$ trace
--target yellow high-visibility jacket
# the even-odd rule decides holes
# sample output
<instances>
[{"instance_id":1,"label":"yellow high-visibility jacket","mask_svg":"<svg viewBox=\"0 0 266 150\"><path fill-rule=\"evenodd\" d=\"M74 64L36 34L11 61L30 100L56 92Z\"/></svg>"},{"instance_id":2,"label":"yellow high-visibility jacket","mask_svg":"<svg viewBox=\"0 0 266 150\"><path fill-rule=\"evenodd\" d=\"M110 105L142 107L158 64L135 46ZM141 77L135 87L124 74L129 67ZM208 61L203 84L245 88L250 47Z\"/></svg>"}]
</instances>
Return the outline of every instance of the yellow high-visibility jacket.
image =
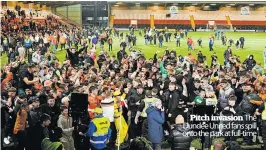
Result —
<instances>
[{"instance_id":1,"label":"yellow high-visibility jacket","mask_svg":"<svg viewBox=\"0 0 266 150\"><path fill-rule=\"evenodd\" d=\"M128 126L127 123L124 118L122 114L122 112L119 112L116 108L114 116L115 120L115 124L117 132L116 146L122 145L120 144L123 143L127 135L128 130Z\"/></svg>"}]
</instances>

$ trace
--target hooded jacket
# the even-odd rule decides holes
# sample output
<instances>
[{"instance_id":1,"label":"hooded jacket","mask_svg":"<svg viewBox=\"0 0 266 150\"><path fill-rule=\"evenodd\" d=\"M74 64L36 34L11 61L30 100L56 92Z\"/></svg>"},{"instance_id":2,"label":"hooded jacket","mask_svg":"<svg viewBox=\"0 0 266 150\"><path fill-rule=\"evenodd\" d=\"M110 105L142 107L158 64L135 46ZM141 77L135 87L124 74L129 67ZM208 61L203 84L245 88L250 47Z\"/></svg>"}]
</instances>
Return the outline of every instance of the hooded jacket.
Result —
<instances>
[{"instance_id":1,"label":"hooded jacket","mask_svg":"<svg viewBox=\"0 0 266 150\"><path fill-rule=\"evenodd\" d=\"M246 93L244 94L243 99L239 105L236 109L237 114L239 115L243 115L247 114L252 115L255 111L255 110L258 106L257 107L257 103L261 101L261 99L256 92L251 92L253 93L248 93L248 94Z\"/></svg>"},{"instance_id":2,"label":"hooded jacket","mask_svg":"<svg viewBox=\"0 0 266 150\"><path fill-rule=\"evenodd\" d=\"M73 117L66 117L61 114L59 117L57 124L58 124L58 127L62 128L63 132L63 137L68 137L72 136L73 131L72 126L72 121L73 123L72 118Z\"/></svg>"},{"instance_id":3,"label":"hooded jacket","mask_svg":"<svg viewBox=\"0 0 266 150\"><path fill-rule=\"evenodd\" d=\"M128 97L128 106L130 107L127 109L133 112L137 112L138 106L136 104L137 102L141 102L145 97L144 93L141 94L136 93L132 94L132 95Z\"/></svg>"},{"instance_id":4,"label":"hooded jacket","mask_svg":"<svg viewBox=\"0 0 266 150\"><path fill-rule=\"evenodd\" d=\"M155 143L157 144L162 142L163 140L163 129L162 125L164 124L165 120L165 115L163 110L161 113L161 111L154 107L149 107L146 111L147 115L148 127L148 139L151 143Z\"/></svg>"},{"instance_id":5,"label":"hooded jacket","mask_svg":"<svg viewBox=\"0 0 266 150\"><path fill-rule=\"evenodd\" d=\"M164 104L167 109L168 107L168 112L171 113L177 108L180 98L179 94L178 94L177 90L171 91L167 90L164 94L164 103L166 104Z\"/></svg>"},{"instance_id":6,"label":"hooded jacket","mask_svg":"<svg viewBox=\"0 0 266 150\"><path fill-rule=\"evenodd\" d=\"M64 116L62 114L59 116L58 123L57 121L58 127L60 127L61 128L63 132L62 136L61 141L64 146L65 150L70 150L74 149L74 140L72 136L73 132L72 124L73 120L72 122L72 117L68 117Z\"/></svg>"},{"instance_id":7,"label":"hooded jacket","mask_svg":"<svg viewBox=\"0 0 266 150\"><path fill-rule=\"evenodd\" d=\"M253 70L251 69L256 65L256 61L252 58L253 59L246 59L245 62L247 66L248 71L249 70Z\"/></svg>"},{"instance_id":8,"label":"hooded jacket","mask_svg":"<svg viewBox=\"0 0 266 150\"><path fill-rule=\"evenodd\" d=\"M230 95L234 95L235 92L234 91L230 86L229 84L225 89L220 89L219 93L219 97L218 101L219 103L219 107L224 108L228 105L228 99Z\"/></svg>"}]
</instances>

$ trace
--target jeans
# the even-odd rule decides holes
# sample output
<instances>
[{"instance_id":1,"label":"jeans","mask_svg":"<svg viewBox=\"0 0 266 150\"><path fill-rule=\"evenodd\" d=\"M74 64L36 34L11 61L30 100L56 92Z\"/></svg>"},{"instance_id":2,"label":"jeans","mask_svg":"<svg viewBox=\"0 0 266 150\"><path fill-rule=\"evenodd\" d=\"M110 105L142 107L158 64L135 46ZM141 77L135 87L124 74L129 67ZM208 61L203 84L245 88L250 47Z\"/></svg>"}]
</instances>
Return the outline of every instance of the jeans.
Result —
<instances>
[{"instance_id":1,"label":"jeans","mask_svg":"<svg viewBox=\"0 0 266 150\"><path fill-rule=\"evenodd\" d=\"M188 50L192 50L192 45L190 44L188 44Z\"/></svg>"},{"instance_id":2,"label":"jeans","mask_svg":"<svg viewBox=\"0 0 266 150\"><path fill-rule=\"evenodd\" d=\"M53 44L53 51L56 52L57 46L56 44Z\"/></svg>"},{"instance_id":3,"label":"jeans","mask_svg":"<svg viewBox=\"0 0 266 150\"><path fill-rule=\"evenodd\" d=\"M213 45L209 45L210 52L211 51L213 51Z\"/></svg>"},{"instance_id":4,"label":"jeans","mask_svg":"<svg viewBox=\"0 0 266 150\"><path fill-rule=\"evenodd\" d=\"M112 51L112 44L109 44L109 51Z\"/></svg>"},{"instance_id":5,"label":"jeans","mask_svg":"<svg viewBox=\"0 0 266 150\"><path fill-rule=\"evenodd\" d=\"M156 143L152 143L152 146L153 150L161 150L161 144L159 143L160 144Z\"/></svg>"},{"instance_id":6,"label":"jeans","mask_svg":"<svg viewBox=\"0 0 266 150\"><path fill-rule=\"evenodd\" d=\"M240 47L241 48L243 49L244 47L244 43L241 42Z\"/></svg>"},{"instance_id":7,"label":"jeans","mask_svg":"<svg viewBox=\"0 0 266 150\"><path fill-rule=\"evenodd\" d=\"M163 43L161 42L159 42L159 47L161 48Z\"/></svg>"},{"instance_id":8,"label":"jeans","mask_svg":"<svg viewBox=\"0 0 266 150\"><path fill-rule=\"evenodd\" d=\"M145 39L145 45L149 44L148 43L148 39Z\"/></svg>"},{"instance_id":9,"label":"jeans","mask_svg":"<svg viewBox=\"0 0 266 150\"><path fill-rule=\"evenodd\" d=\"M180 41L177 41L176 43L177 47L180 47Z\"/></svg>"}]
</instances>

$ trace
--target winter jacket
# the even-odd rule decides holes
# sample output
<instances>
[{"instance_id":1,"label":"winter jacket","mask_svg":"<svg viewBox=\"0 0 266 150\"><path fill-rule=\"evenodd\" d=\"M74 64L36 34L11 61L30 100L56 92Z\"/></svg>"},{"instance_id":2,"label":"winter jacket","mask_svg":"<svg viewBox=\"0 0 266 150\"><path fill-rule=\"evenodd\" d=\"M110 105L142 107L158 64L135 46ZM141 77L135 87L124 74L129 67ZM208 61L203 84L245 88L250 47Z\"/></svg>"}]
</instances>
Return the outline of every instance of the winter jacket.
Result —
<instances>
[{"instance_id":1,"label":"winter jacket","mask_svg":"<svg viewBox=\"0 0 266 150\"><path fill-rule=\"evenodd\" d=\"M225 89L220 89L219 94L218 103L219 101L219 107L223 108L222 109L226 107L228 104L228 99L230 95L234 95L235 92L234 91L230 86L229 84Z\"/></svg>"},{"instance_id":2,"label":"winter jacket","mask_svg":"<svg viewBox=\"0 0 266 150\"><path fill-rule=\"evenodd\" d=\"M257 107L255 103L257 102L255 101L260 102L261 100L261 99L256 92L252 92L254 93L248 93L250 94L245 93L243 97L243 99L239 105L236 109L236 113L239 115L242 115L247 114L252 115L255 111L255 110Z\"/></svg>"},{"instance_id":3,"label":"winter jacket","mask_svg":"<svg viewBox=\"0 0 266 150\"><path fill-rule=\"evenodd\" d=\"M126 55L128 54L125 52L125 51L121 50L117 52L117 58L119 62L120 64L122 60L122 58Z\"/></svg>"},{"instance_id":4,"label":"winter jacket","mask_svg":"<svg viewBox=\"0 0 266 150\"><path fill-rule=\"evenodd\" d=\"M72 123L72 117L66 117L61 114L59 117L57 124L58 124L58 127L62 128L63 132L63 137L68 137L72 136L73 131L72 126L73 128Z\"/></svg>"},{"instance_id":5,"label":"winter jacket","mask_svg":"<svg viewBox=\"0 0 266 150\"><path fill-rule=\"evenodd\" d=\"M18 56L18 54L14 51L10 51L12 52L9 52L8 56L10 61L15 61L16 60L16 56Z\"/></svg>"},{"instance_id":6,"label":"winter jacket","mask_svg":"<svg viewBox=\"0 0 266 150\"><path fill-rule=\"evenodd\" d=\"M127 109L133 112L137 112L137 110L138 106L135 104L138 102L142 103L141 102L145 97L145 95L143 94L138 94L136 93L132 95L128 98L128 106L129 108Z\"/></svg>"},{"instance_id":7,"label":"winter jacket","mask_svg":"<svg viewBox=\"0 0 266 150\"><path fill-rule=\"evenodd\" d=\"M175 109L177 108L180 97L177 91L171 91L167 90L164 94L164 105L167 109L168 107L168 112L171 113Z\"/></svg>"},{"instance_id":8,"label":"winter jacket","mask_svg":"<svg viewBox=\"0 0 266 150\"><path fill-rule=\"evenodd\" d=\"M253 59L246 59L245 62L248 70L252 70L252 68L256 65L256 61Z\"/></svg>"},{"instance_id":9,"label":"winter jacket","mask_svg":"<svg viewBox=\"0 0 266 150\"><path fill-rule=\"evenodd\" d=\"M62 128L63 132L63 137L62 135L61 141L64 146L65 150L70 150L74 149L74 141L72 135L74 129L72 127L72 121L73 123L72 117L66 117L62 115L60 115L58 121L57 120L58 127Z\"/></svg>"},{"instance_id":10,"label":"winter jacket","mask_svg":"<svg viewBox=\"0 0 266 150\"><path fill-rule=\"evenodd\" d=\"M15 47L16 45L16 41L14 37L10 37L8 38L9 44L10 47Z\"/></svg>"},{"instance_id":11,"label":"winter jacket","mask_svg":"<svg viewBox=\"0 0 266 150\"><path fill-rule=\"evenodd\" d=\"M67 48L67 53L71 63L71 65L74 65L72 66L78 65L79 60L78 57L79 59L78 55L84 50L84 48L80 48L82 49L79 49L79 51L77 51L74 53L70 52L69 48L68 50Z\"/></svg>"},{"instance_id":12,"label":"winter jacket","mask_svg":"<svg viewBox=\"0 0 266 150\"><path fill-rule=\"evenodd\" d=\"M121 42L120 45L120 47L126 48L127 45L126 42Z\"/></svg>"},{"instance_id":13,"label":"winter jacket","mask_svg":"<svg viewBox=\"0 0 266 150\"><path fill-rule=\"evenodd\" d=\"M19 131L24 131L26 126L27 115L27 111L25 109L21 109L17 114L17 116L13 132L15 134L19 133L17 132Z\"/></svg>"},{"instance_id":14,"label":"winter jacket","mask_svg":"<svg viewBox=\"0 0 266 150\"><path fill-rule=\"evenodd\" d=\"M225 50L224 55L225 62L226 60L227 62L232 55L232 52L230 52L227 50Z\"/></svg>"},{"instance_id":15,"label":"winter jacket","mask_svg":"<svg viewBox=\"0 0 266 150\"><path fill-rule=\"evenodd\" d=\"M147 115L148 127L148 140L152 143L160 144L163 140L163 129L162 125L163 125L165 120L164 111L161 112L161 111L154 107L149 107L146 111Z\"/></svg>"},{"instance_id":16,"label":"winter jacket","mask_svg":"<svg viewBox=\"0 0 266 150\"><path fill-rule=\"evenodd\" d=\"M171 143L171 150L189 150L192 139L190 136L186 136L184 135L189 134L187 129L183 127L183 124L176 124L178 125L174 125L174 127L171 131L170 134L169 143Z\"/></svg>"},{"instance_id":17,"label":"winter jacket","mask_svg":"<svg viewBox=\"0 0 266 150\"><path fill-rule=\"evenodd\" d=\"M30 114L29 119L29 126L32 127L36 125L38 123L41 116L41 111L38 107L38 109L32 110L29 112L29 116Z\"/></svg>"}]
</instances>

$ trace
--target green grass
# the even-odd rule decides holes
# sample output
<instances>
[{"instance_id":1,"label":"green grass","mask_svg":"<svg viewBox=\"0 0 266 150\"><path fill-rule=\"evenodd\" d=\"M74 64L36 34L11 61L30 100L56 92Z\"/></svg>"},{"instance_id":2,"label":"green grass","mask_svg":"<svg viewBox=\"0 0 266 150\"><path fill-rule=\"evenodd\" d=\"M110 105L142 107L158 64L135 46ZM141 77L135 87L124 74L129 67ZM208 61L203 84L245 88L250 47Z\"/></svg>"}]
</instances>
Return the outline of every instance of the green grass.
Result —
<instances>
[{"instance_id":1,"label":"green grass","mask_svg":"<svg viewBox=\"0 0 266 150\"><path fill-rule=\"evenodd\" d=\"M235 46L232 47L233 54L239 55L242 62L247 56L252 54L257 62L261 62L263 65L263 51L266 45L266 33L243 32L226 32L226 34L228 41L231 37L235 42L240 36L244 36L246 41L244 49L236 50ZM159 56L161 56L166 48L170 50L175 49L178 55L187 55L188 53L186 42L186 39L181 40L181 47L176 47L174 36L172 34L171 42L166 43L165 41L163 44L163 48L159 48L157 41L157 45L144 45L144 36L138 36L138 32L135 32L137 36L137 44L136 49L141 49L147 58L153 57L153 56L156 51L160 51ZM214 53L210 52L208 46L209 37L215 33L211 32L189 32L187 37L192 37L195 43L195 51L192 51L192 55L196 56L197 52L200 51L207 57L207 61L210 65L210 55ZM223 55L225 49L226 51L227 46L223 46L221 40L216 40L214 46L214 50L217 54L220 64L224 63L223 62ZM119 48L120 42L117 38L114 38L113 51L109 53L116 56L117 51L119 51L120 47ZM60 61L64 61L66 50L57 52L56 54ZM201 37L203 41L203 48L198 47L196 40ZM1 67L7 62L7 58L5 54L1 58ZM108 44L105 44L105 50L108 50ZM100 50L98 44L97 46L97 54ZM128 33L130 32L125 32ZM129 54L128 50L127 51Z\"/></svg>"}]
</instances>

